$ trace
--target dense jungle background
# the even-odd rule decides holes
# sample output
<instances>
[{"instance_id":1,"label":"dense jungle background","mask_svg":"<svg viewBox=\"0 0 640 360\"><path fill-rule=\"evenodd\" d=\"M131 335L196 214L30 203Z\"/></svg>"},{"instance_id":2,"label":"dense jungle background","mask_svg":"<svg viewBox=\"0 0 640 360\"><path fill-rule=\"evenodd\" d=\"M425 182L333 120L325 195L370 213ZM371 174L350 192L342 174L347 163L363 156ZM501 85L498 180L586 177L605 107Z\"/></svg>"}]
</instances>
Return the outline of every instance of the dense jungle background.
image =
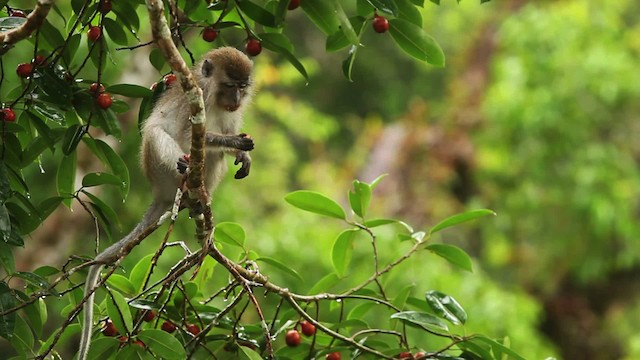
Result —
<instances>
[{"instance_id":1,"label":"dense jungle background","mask_svg":"<svg viewBox=\"0 0 640 360\"><path fill-rule=\"evenodd\" d=\"M439 240L464 248L474 258L474 273L464 272L435 257L413 257L384 282L398 291L412 284L418 292L433 288L453 295L469 312L468 331L509 337L511 346L528 359L640 359L640 261L640 168L640 3L632 0L605 1L585 0L542 1L498 0L487 2L449 0L436 5L427 1L422 11L424 27L444 49L447 65L441 69L413 60L397 48L388 34L368 32L353 69L353 83L345 78L340 67L346 52L325 52L325 39L301 10L287 16L289 35L310 76L308 83L286 60L266 50L254 58L258 91L245 122L245 130L256 139L251 176L240 182L228 176L213 198L215 220L239 222L247 230L247 247L285 262L305 279L303 285L275 271L269 278L302 291L331 271L330 250L341 225L294 209L282 199L290 190L307 189L322 192L344 203L353 178L369 182L382 174L388 174L374 191L371 211L380 217L400 218L418 228L426 228L453 214L475 208L493 209L497 215L439 233ZM81 208L73 211L61 206L28 238L16 256L16 268L27 272L41 265L61 266L72 254L91 254L96 224ZM115 239L133 227L150 202L149 187L138 166L138 102L122 97L132 108L118 118L124 134L120 142L105 138L125 160L132 178L130 194L124 203L113 188L105 187L99 195L117 212L121 226L112 230ZM163 75L148 64L149 48L110 52L113 62L103 74L105 83L128 82L148 87ZM51 182L56 162L42 162L24 170L38 184L31 196L44 198L54 192ZM30 55L31 47L21 43L2 62L8 72ZM130 266L163 240L161 231L147 240L124 262ZM380 236L380 257L393 258L403 251L391 237ZM188 221L178 222L176 238L191 241L193 228ZM365 246L355 246L353 270L370 255ZM94 171L95 164L78 152L79 173ZM190 41L191 50L200 55L212 45L202 41ZM11 89L8 75L0 91L5 98Z\"/></svg>"}]
</instances>

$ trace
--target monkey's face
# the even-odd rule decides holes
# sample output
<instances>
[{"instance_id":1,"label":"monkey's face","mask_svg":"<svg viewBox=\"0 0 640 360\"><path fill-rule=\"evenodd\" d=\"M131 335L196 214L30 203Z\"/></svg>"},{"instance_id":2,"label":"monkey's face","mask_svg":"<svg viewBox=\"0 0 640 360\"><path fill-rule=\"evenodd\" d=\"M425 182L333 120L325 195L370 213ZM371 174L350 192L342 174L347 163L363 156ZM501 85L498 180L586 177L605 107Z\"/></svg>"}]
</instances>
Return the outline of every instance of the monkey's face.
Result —
<instances>
[{"instance_id":1,"label":"monkey's face","mask_svg":"<svg viewBox=\"0 0 640 360\"><path fill-rule=\"evenodd\" d=\"M241 106L243 101L247 95L249 84L248 80L228 80L230 81L225 81L219 84L216 96L217 105L221 108L229 112L234 112Z\"/></svg>"}]
</instances>

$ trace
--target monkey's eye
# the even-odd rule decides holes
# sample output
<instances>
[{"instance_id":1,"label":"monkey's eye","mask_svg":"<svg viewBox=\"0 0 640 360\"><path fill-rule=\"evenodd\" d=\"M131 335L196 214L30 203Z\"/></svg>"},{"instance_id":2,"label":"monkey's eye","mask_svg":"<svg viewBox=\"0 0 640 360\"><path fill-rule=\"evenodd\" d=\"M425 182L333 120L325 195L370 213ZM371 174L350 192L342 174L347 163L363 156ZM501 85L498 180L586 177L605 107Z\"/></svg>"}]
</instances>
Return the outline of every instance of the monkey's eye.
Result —
<instances>
[{"instance_id":1,"label":"monkey's eye","mask_svg":"<svg viewBox=\"0 0 640 360\"><path fill-rule=\"evenodd\" d=\"M238 84L238 87L242 89L246 88L248 85L248 83L244 82L242 82Z\"/></svg>"},{"instance_id":2,"label":"monkey's eye","mask_svg":"<svg viewBox=\"0 0 640 360\"><path fill-rule=\"evenodd\" d=\"M227 82L228 83L223 83L223 85L227 88L232 88L236 87L236 84L235 83Z\"/></svg>"}]
</instances>

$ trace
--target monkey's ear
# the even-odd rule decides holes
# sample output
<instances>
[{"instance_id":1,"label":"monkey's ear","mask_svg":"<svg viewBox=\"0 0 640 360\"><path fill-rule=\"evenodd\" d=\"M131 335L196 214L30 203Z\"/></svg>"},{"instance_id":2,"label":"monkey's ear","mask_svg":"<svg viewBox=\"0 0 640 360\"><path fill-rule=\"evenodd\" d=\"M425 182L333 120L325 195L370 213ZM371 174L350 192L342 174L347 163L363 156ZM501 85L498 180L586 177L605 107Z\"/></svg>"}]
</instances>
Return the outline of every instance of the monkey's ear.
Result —
<instances>
[{"instance_id":1,"label":"monkey's ear","mask_svg":"<svg viewBox=\"0 0 640 360\"><path fill-rule=\"evenodd\" d=\"M208 77L212 75L214 68L214 66L212 62L207 59L203 61L202 68L202 74L204 77Z\"/></svg>"}]
</instances>

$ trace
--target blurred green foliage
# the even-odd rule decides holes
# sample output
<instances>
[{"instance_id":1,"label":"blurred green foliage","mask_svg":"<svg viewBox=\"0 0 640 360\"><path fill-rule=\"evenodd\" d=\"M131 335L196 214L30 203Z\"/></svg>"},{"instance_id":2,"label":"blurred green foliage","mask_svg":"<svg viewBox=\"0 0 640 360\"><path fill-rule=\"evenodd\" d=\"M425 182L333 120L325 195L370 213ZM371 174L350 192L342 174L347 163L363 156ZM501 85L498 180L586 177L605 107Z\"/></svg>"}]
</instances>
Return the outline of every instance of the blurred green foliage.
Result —
<instances>
[{"instance_id":1,"label":"blurred green foliage","mask_svg":"<svg viewBox=\"0 0 640 360\"><path fill-rule=\"evenodd\" d=\"M457 127L449 115L457 107L460 93L450 86L472 61L465 57L483 26L494 26L497 49L490 61L490 78L477 110L483 122L469 133L475 149L475 192L467 205L458 203L445 183L429 183L433 197L413 199L432 210L431 216L409 219L417 226L428 228L453 209L480 206L494 209L499 216L439 234L443 241L457 244L477 255L473 274L463 273L434 257L415 257L383 280L394 294L410 287L412 296L421 297L427 288L454 295L470 316L465 331L508 336L513 347L529 360L561 355L539 329L545 315L542 300L559 291L567 280L583 286L606 280L618 271L638 268L639 253L635 244L640 183L638 133L640 82L637 67L640 54L639 5L630 0L611 2L571 0L565 1L526 2L517 12L496 1L481 6L475 2L444 2L438 7L427 2L423 11L423 27L441 44L447 56L447 69L433 68L401 56L390 37L368 32L363 35L368 47L360 49L351 84L344 79L340 66L344 52L325 54L323 36L309 26L303 14L291 14L290 22L298 31L289 35L308 72L310 85L283 57L266 52L256 59L259 91L244 128L257 140L251 177L241 182L225 179L214 199L215 220L240 222L247 232L247 246L262 255L280 259L302 274L303 283L264 264L271 280L302 292L332 271L331 248L342 224L296 211L282 200L289 191L303 188L321 191L346 204L349 183L367 165L369 152L387 124L415 121L420 126ZM640 356L638 328L634 321L640 309L636 296L605 315L602 332L612 333L628 360ZM151 199L144 181L133 181L127 202L123 204L116 189L104 189L107 201L118 212L124 233L133 226ZM124 129L118 151L127 163L132 179L142 179L137 163L138 141L135 110L120 118ZM359 269L371 256L364 238L355 240L351 274L338 286L348 289L370 272ZM376 216L395 216L401 195L379 191L371 202ZM36 163L24 173L42 181L34 187L33 197L54 195L46 174L54 174L46 157L42 161L45 176ZM390 229L378 237L382 263L401 255L405 249ZM161 231L135 250L124 264L128 269L157 246L162 237ZM3 60L5 69L13 69L22 58L30 58L28 43L11 50L17 56ZM184 213L176 231L176 239L191 239L193 230ZM173 247L159 265L167 269L182 253ZM120 68L127 68L128 52L113 51L111 55ZM430 109L424 116L414 119L409 110L417 103ZM206 52L208 44L193 41L195 55ZM105 83L118 82L113 72L105 71ZM424 179L409 177L408 182L419 185ZM88 253L90 241L77 245ZM225 254L238 256L233 248L224 248ZM4 99L10 90L5 85L0 90ZM419 161L413 164L418 168L431 163ZM391 172L390 180L404 175ZM91 232L75 236L89 239ZM216 280L224 284L226 275Z\"/></svg>"}]
</instances>

